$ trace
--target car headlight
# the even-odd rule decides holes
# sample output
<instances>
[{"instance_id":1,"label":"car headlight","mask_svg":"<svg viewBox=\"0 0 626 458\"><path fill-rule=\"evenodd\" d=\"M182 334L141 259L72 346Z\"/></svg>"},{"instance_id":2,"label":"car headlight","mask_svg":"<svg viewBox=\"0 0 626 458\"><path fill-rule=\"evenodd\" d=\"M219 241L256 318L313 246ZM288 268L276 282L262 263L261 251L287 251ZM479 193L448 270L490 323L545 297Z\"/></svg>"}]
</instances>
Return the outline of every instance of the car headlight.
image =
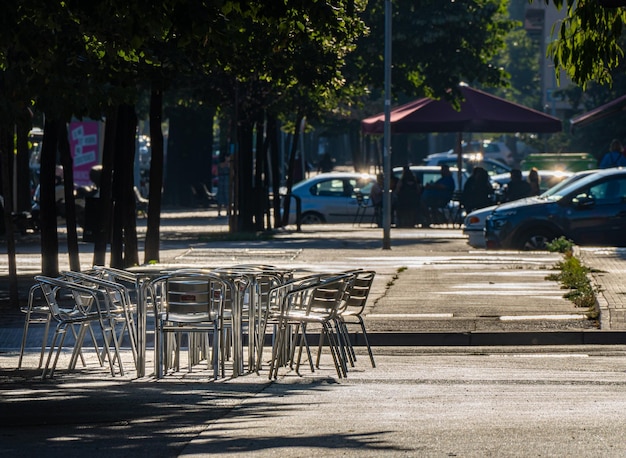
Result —
<instances>
[{"instance_id":1,"label":"car headlight","mask_svg":"<svg viewBox=\"0 0 626 458\"><path fill-rule=\"evenodd\" d=\"M511 210L509 211L499 213L495 212L490 215L487 220L491 228L497 229L504 226L509 218L516 215L516 210Z\"/></svg>"}]
</instances>

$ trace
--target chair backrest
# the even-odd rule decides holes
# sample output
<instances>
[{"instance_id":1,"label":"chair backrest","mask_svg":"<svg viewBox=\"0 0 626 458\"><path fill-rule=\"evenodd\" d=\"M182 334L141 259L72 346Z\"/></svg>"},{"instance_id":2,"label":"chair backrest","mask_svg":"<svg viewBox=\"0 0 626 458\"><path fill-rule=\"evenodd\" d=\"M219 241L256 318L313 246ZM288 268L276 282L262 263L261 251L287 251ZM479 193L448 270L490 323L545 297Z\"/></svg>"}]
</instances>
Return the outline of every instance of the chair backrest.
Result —
<instances>
[{"instance_id":1,"label":"chair backrest","mask_svg":"<svg viewBox=\"0 0 626 458\"><path fill-rule=\"evenodd\" d=\"M173 272L155 280L152 285L152 290L157 303L157 310L164 314L165 321L183 321L190 322L195 321L199 322L214 321L223 316L225 305L232 296L234 285L226 279L211 273ZM154 292L160 288L160 293Z\"/></svg>"},{"instance_id":2,"label":"chair backrest","mask_svg":"<svg viewBox=\"0 0 626 458\"><path fill-rule=\"evenodd\" d=\"M357 315L362 313L366 305L370 290L376 274L376 272L371 270L355 270L350 272L354 273L354 281L347 291L348 297L346 304L345 311L352 314Z\"/></svg>"},{"instance_id":3,"label":"chair backrest","mask_svg":"<svg viewBox=\"0 0 626 458\"><path fill-rule=\"evenodd\" d=\"M101 305L105 306L107 312L115 314L125 311L130 311L132 305L130 287L134 291L134 285L125 285L119 282L104 278L105 277L103 269L94 271L82 272L68 271L62 272L63 278L68 281L89 287L90 289L98 289L97 294L94 290L94 294L101 300Z\"/></svg>"},{"instance_id":4,"label":"chair backrest","mask_svg":"<svg viewBox=\"0 0 626 458\"><path fill-rule=\"evenodd\" d=\"M266 312L270 315L276 316L282 313L284 309L288 295L292 294L291 300L295 300L295 295L300 291L309 291L309 288L319 285L322 279L321 274L313 274L304 277L296 278L270 289L268 293L268 304Z\"/></svg>"},{"instance_id":5,"label":"chair backrest","mask_svg":"<svg viewBox=\"0 0 626 458\"><path fill-rule=\"evenodd\" d=\"M343 273L339 274L321 274L317 276L319 280L317 284L313 284L291 292L287 295L286 310L286 314L298 314L302 316L315 316L321 319L329 319L334 317L342 306L346 298L345 293L350 286L354 276L349 273Z\"/></svg>"},{"instance_id":6,"label":"chair backrest","mask_svg":"<svg viewBox=\"0 0 626 458\"><path fill-rule=\"evenodd\" d=\"M66 281L61 279L40 275L35 277L35 281L39 284L44 297L54 319L61 322L75 321L101 313L101 306L96 294L92 288L77 284L71 281Z\"/></svg>"}]
</instances>

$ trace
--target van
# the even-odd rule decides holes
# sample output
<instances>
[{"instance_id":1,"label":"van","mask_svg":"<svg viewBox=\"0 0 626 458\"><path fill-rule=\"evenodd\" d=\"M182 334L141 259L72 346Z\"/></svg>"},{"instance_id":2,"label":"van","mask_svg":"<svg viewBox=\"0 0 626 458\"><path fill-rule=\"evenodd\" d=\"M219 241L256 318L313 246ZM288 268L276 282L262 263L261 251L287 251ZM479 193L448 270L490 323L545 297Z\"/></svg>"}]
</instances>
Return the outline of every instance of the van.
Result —
<instances>
[{"instance_id":1,"label":"van","mask_svg":"<svg viewBox=\"0 0 626 458\"><path fill-rule=\"evenodd\" d=\"M544 152L529 155L522 161L520 165L523 170L529 170L533 167L542 170L557 170L575 172L597 168L597 159L591 154L582 152L576 153L571 152L565 153L548 153Z\"/></svg>"}]
</instances>

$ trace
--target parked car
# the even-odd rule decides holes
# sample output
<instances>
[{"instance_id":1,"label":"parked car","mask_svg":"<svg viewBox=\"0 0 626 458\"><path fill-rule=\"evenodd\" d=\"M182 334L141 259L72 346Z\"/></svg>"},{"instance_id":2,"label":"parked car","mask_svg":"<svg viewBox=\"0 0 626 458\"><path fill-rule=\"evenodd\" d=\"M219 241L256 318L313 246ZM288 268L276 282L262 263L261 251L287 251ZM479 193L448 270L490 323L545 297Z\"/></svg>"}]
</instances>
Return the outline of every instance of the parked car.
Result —
<instances>
[{"instance_id":1,"label":"parked car","mask_svg":"<svg viewBox=\"0 0 626 458\"><path fill-rule=\"evenodd\" d=\"M467 154L463 156L463 167L471 174L473 168L479 166L484 168L490 176L509 173L512 168L499 161L492 159L484 158L479 154L475 155ZM440 156L436 154L429 156L425 162L425 165L440 165L445 164L451 167L457 167L457 159L455 155L451 156L447 154Z\"/></svg>"},{"instance_id":2,"label":"parked car","mask_svg":"<svg viewBox=\"0 0 626 458\"><path fill-rule=\"evenodd\" d=\"M553 170L539 170L540 184L540 191L543 193L565 179L573 175L574 172ZM505 173L503 174L495 175L490 177L495 191L494 196L497 204L503 200L503 194L505 186L510 182L510 173ZM522 176L524 180L528 179L529 171L522 171Z\"/></svg>"},{"instance_id":3,"label":"parked car","mask_svg":"<svg viewBox=\"0 0 626 458\"><path fill-rule=\"evenodd\" d=\"M495 205L476 210L466 215L464 220L463 233L468 236L468 244L475 248L484 248L486 245L484 232L486 219L498 205ZM542 196L548 197L559 192L562 189L570 184L595 172L595 170L587 170L581 172L575 173L568 176L544 192Z\"/></svg>"},{"instance_id":4,"label":"parked car","mask_svg":"<svg viewBox=\"0 0 626 458\"><path fill-rule=\"evenodd\" d=\"M441 166L418 166L414 165L410 167L411 172L415 175L421 185L424 186L429 183L433 183L441 177ZM453 176L455 183L455 190L460 191L464 185L469 175L467 171L463 168L461 175L461 186L459 186L458 173L458 169L455 167L450 167L450 170ZM392 172L396 178L400 178L402 173L403 167L394 167Z\"/></svg>"},{"instance_id":5,"label":"parked car","mask_svg":"<svg viewBox=\"0 0 626 458\"><path fill-rule=\"evenodd\" d=\"M487 217L485 231L486 247L492 249L505 248L529 250L538 249L545 249L547 242L563 236L579 245L626 246L626 168L611 168L597 171L575 181L548 196L543 195L511 202L500 205Z\"/></svg>"},{"instance_id":6,"label":"parked car","mask_svg":"<svg viewBox=\"0 0 626 458\"><path fill-rule=\"evenodd\" d=\"M291 194L301 200L301 224L348 223L353 222L359 209L360 201L368 198L372 187L376 180L374 175L348 172L331 172L320 174L300 182L293 186ZM290 203L290 210L289 223L293 225L296 221L296 203L293 198ZM368 207L365 217L373 217L373 207Z\"/></svg>"},{"instance_id":7,"label":"parked car","mask_svg":"<svg viewBox=\"0 0 626 458\"><path fill-rule=\"evenodd\" d=\"M515 163L515 159L511 151L504 142L488 141L473 141L468 144L466 143L463 144L463 154L472 155L476 157L479 155L484 159L492 159L500 162L506 165L511 166ZM451 149L445 152L432 154L427 156L425 162L430 163L436 160L451 156L456 158L456 153L454 149Z\"/></svg>"}]
</instances>

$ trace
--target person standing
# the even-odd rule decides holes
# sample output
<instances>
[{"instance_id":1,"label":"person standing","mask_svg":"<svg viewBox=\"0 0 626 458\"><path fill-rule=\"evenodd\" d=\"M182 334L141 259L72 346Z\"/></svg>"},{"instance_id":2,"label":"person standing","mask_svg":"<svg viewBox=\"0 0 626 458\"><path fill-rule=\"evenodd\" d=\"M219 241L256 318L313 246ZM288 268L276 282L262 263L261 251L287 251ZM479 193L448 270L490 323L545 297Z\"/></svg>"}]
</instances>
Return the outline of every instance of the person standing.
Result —
<instances>
[{"instance_id":1,"label":"person standing","mask_svg":"<svg viewBox=\"0 0 626 458\"><path fill-rule=\"evenodd\" d=\"M404 166L402 174L396 186L395 193L397 197L396 203L397 223L397 227L414 227L417 222L417 213L421 193L420 186L415 176L411 171L409 166Z\"/></svg>"},{"instance_id":2,"label":"person standing","mask_svg":"<svg viewBox=\"0 0 626 458\"><path fill-rule=\"evenodd\" d=\"M602 158L600 162L598 167L601 169L616 167L626 166L626 157L623 153L623 147L620 141L615 138L611 143L608 151Z\"/></svg>"},{"instance_id":3,"label":"person standing","mask_svg":"<svg viewBox=\"0 0 626 458\"><path fill-rule=\"evenodd\" d=\"M384 177L382 173L378 173L376 177L376 181L372 186L370 193L370 201L374 209L376 223L378 227L382 227L382 214L383 201Z\"/></svg>"},{"instance_id":4,"label":"person standing","mask_svg":"<svg viewBox=\"0 0 626 458\"><path fill-rule=\"evenodd\" d=\"M224 154L220 157L220 161L218 165L218 185L217 194L218 216L220 218L222 209L226 211L226 216L230 216L230 157L228 154Z\"/></svg>"},{"instance_id":5,"label":"person standing","mask_svg":"<svg viewBox=\"0 0 626 458\"><path fill-rule=\"evenodd\" d=\"M333 160L329 152L325 152L322 156L319 161L319 165L318 170L321 173L327 173L332 171L334 167Z\"/></svg>"},{"instance_id":6,"label":"person standing","mask_svg":"<svg viewBox=\"0 0 626 458\"><path fill-rule=\"evenodd\" d=\"M541 194L540 185L540 179L537 168L533 167L529 172L528 177L528 181L530 185L530 196L536 196Z\"/></svg>"}]
</instances>

